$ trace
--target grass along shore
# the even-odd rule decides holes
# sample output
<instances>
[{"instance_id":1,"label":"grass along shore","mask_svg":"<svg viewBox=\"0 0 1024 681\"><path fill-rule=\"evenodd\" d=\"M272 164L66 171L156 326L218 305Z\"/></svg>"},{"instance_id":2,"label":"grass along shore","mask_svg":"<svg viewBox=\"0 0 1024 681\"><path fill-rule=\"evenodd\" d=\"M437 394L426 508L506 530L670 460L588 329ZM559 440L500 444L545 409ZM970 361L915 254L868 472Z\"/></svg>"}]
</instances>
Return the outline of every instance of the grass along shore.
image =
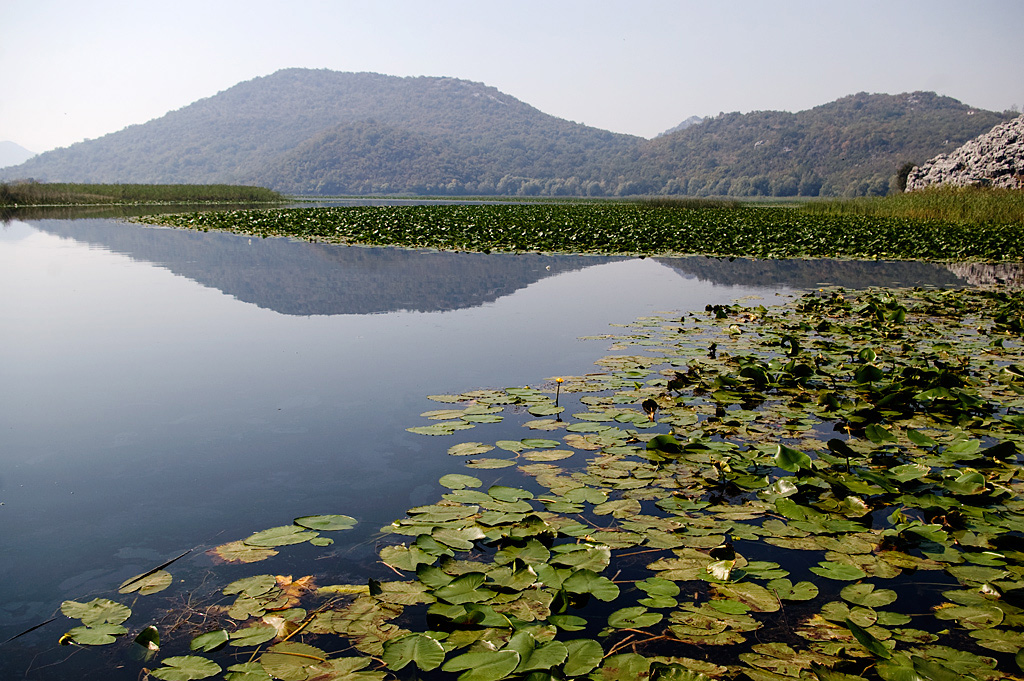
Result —
<instances>
[{"instance_id":1,"label":"grass along shore","mask_svg":"<svg viewBox=\"0 0 1024 681\"><path fill-rule=\"evenodd\" d=\"M219 184L213 185L175 184L93 184L18 182L0 184L0 207L75 205L198 203L277 203L285 201L285 197L279 193L262 187Z\"/></svg>"}]
</instances>

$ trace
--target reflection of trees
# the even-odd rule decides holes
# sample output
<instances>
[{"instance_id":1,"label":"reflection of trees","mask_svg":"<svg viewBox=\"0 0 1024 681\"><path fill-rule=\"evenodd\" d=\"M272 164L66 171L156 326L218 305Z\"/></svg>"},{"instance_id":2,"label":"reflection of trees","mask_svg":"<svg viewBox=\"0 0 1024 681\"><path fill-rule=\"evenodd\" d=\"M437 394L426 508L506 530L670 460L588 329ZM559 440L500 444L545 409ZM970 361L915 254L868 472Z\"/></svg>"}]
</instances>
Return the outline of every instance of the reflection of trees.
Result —
<instances>
[{"instance_id":1,"label":"reflection of trees","mask_svg":"<svg viewBox=\"0 0 1024 681\"><path fill-rule=\"evenodd\" d=\"M946 266L950 271L968 283L975 286L999 284L1007 285L1016 288L1024 287L1024 265L1016 263L1000 263L996 264L976 263L954 263Z\"/></svg>"},{"instance_id":2,"label":"reflection of trees","mask_svg":"<svg viewBox=\"0 0 1024 681\"><path fill-rule=\"evenodd\" d=\"M895 286L902 287L919 285L960 286L964 284L957 273L939 264L908 261L864 261L815 259L765 260L717 258L696 256L681 258L657 258L658 262L680 273L722 285L740 285L787 286L797 288L812 288L824 285L836 285L852 288L863 288L871 286Z\"/></svg>"},{"instance_id":3,"label":"reflection of trees","mask_svg":"<svg viewBox=\"0 0 1024 681\"><path fill-rule=\"evenodd\" d=\"M444 311L477 306L497 300L546 277L616 260L604 257L457 253L339 246L280 239L255 240L233 234L152 228L106 220L53 221L34 222L32 226L52 234L96 245L161 267L242 300L284 314L307 315L364 314L399 310Z\"/></svg>"}]
</instances>

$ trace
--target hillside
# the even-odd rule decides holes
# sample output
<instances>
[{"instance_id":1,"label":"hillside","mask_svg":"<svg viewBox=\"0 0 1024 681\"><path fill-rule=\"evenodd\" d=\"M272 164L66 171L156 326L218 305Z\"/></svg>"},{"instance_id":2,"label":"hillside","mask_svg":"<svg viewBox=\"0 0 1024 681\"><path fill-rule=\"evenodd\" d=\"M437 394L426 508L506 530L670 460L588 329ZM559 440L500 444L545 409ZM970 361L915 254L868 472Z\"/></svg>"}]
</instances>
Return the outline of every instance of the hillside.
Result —
<instances>
[{"instance_id":1,"label":"hillside","mask_svg":"<svg viewBox=\"0 0 1024 681\"><path fill-rule=\"evenodd\" d=\"M907 161L919 163L939 153L950 150L1013 116L975 109L950 98L926 91L897 95L859 93L800 113L768 112L722 114L701 124L653 140L644 147L638 170L646 188L666 187L669 193L696 195L846 196L887 194L898 166Z\"/></svg>"},{"instance_id":2,"label":"hillside","mask_svg":"<svg viewBox=\"0 0 1024 681\"><path fill-rule=\"evenodd\" d=\"M375 160L370 154L366 164L384 164L393 174L409 176L406 158L423 159L412 182L388 179L370 183L368 190L407 192L421 186L431 193L450 193L491 192L503 178L547 179L575 175L585 180L598 178L617 156L634 150L641 140L557 119L483 84L449 78L402 78L369 73L343 73L324 70L289 69L243 83L144 124L44 154L2 174L11 179L32 177L40 181L254 183L290 191L316 191L325 169L343 169L341 159L324 156L323 142L330 141L346 159L361 155L366 147L381 155ZM441 147L456 165L429 162ZM333 190L351 193L357 188L346 185ZM367 185L360 175L357 187ZM514 182L517 191L525 181Z\"/></svg>"},{"instance_id":3,"label":"hillside","mask_svg":"<svg viewBox=\"0 0 1024 681\"><path fill-rule=\"evenodd\" d=\"M533 195L618 196L643 194L816 196L886 193L898 167L907 161L918 162L953 149L1011 116L973 109L953 99L929 93L894 95L855 95L799 113L767 112L721 114L651 140L609 132L556 118L484 84L450 78L385 76L378 74L289 69L243 83L141 125L36 156L21 165L0 170L0 179L106 183L229 183L262 185L288 193L348 194Z\"/></svg>"}]
</instances>

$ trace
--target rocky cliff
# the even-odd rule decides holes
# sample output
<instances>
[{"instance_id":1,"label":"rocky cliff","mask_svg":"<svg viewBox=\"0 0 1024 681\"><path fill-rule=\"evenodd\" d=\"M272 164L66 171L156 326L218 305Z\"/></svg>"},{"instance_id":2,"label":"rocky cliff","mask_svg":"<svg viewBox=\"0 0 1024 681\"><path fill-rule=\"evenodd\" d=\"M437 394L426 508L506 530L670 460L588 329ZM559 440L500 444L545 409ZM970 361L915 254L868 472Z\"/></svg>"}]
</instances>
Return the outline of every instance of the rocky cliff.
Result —
<instances>
[{"instance_id":1,"label":"rocky cliff","mask_svg":"<svg viewBox=\"0 0 1024 681\"><path fill-rule=\"evenodd\" d=\"M923 164L912 169L907 178L906 191L922 189L929 186L945 184L957 186L984 186L1017 188L1021 186L1024 175L1024 115L1013 120L996 126L990 131L970 141L948 154L940 154Z\"/></svg>"}]
</instances>

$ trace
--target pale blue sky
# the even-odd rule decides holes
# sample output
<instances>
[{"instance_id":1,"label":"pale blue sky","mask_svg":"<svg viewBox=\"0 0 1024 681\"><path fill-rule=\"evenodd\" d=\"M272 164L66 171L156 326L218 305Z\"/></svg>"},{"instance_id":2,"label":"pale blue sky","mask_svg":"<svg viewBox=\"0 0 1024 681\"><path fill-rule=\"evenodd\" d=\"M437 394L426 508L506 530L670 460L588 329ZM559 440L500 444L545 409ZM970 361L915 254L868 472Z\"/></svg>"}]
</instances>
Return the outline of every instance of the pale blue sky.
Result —
<instances>
[{"instance_id":1,"label":"pale blue sky","mask_svg":"<svg viewBox=\"0 0 1024 681\"><path fill-rule=\"evenodd\" d=\"M40 152L145 122L243 81L290 67L454 77L484 82L549 114L615 131L651 137L692 115L713 115L721 111L802 110L860 91L893 93L930 89L977 107L998 110L1024 105L1024 0L705 0L518 0L380 0L362 2L315 0L174 0L0 0L0 138Z\"/></svg>"}]
</instances>

